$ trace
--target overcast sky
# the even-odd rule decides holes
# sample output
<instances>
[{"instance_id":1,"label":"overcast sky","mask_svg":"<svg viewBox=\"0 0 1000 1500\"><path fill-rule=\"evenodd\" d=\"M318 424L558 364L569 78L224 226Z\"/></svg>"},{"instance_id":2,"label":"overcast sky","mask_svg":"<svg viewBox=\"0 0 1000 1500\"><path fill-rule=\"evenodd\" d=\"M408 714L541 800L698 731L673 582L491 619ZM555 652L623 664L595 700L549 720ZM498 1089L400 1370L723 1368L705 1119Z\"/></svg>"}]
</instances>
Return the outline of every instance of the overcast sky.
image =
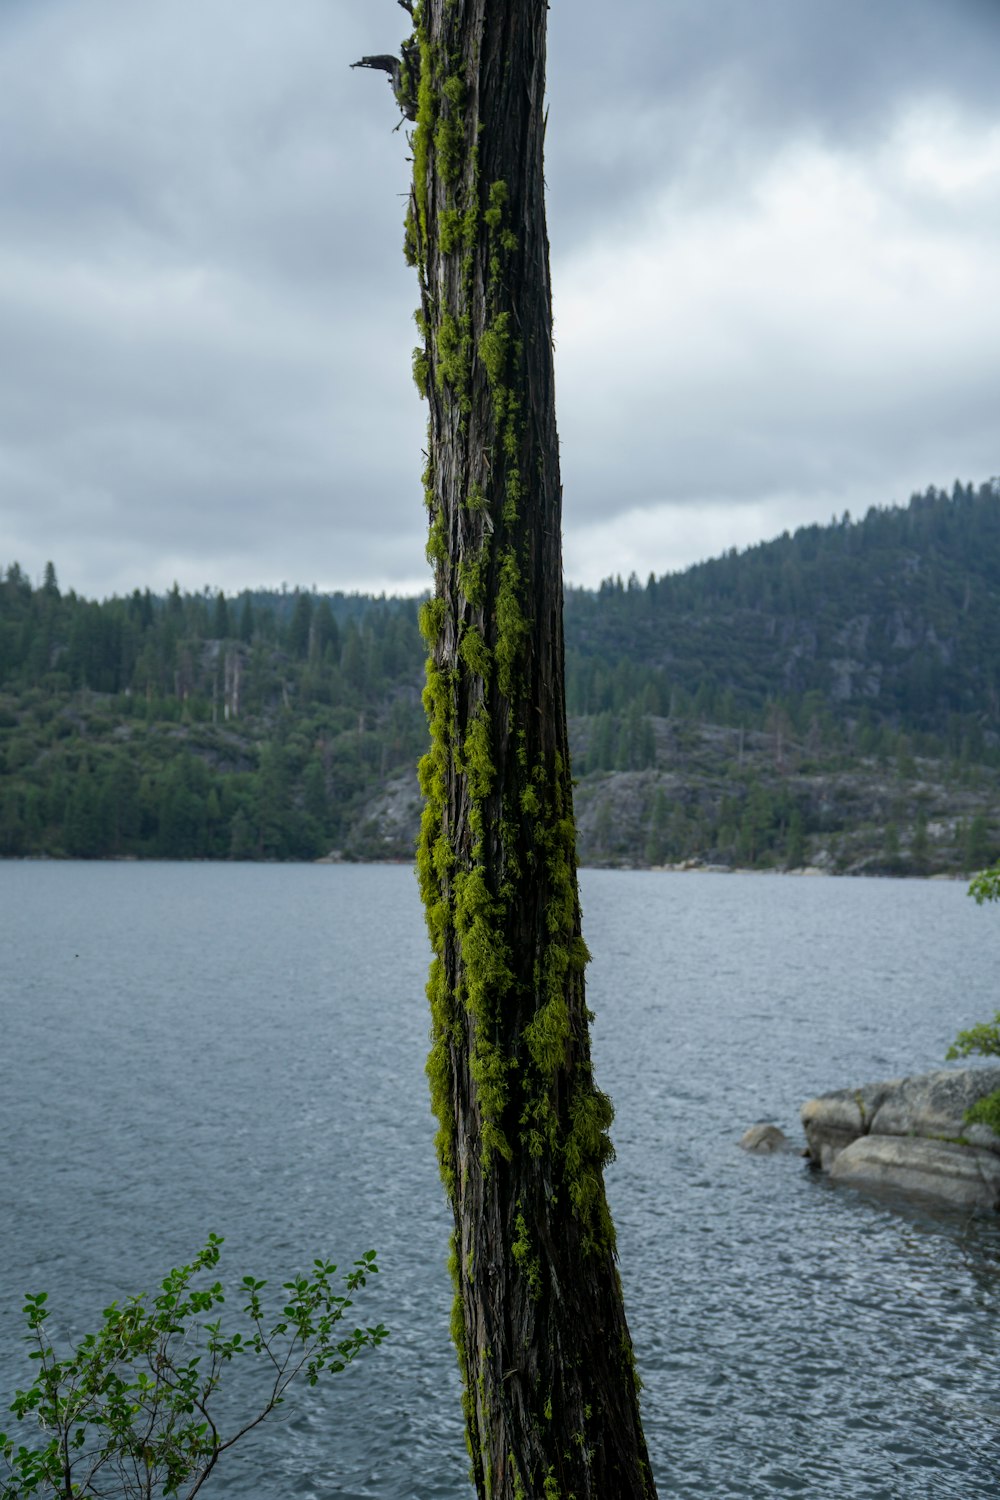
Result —
<instances>
[{"instance_id":1,"label":"overcast sky","mask_svg":"<svg viewBox=\"0 0 1000 1500\"><path fill-rule=\"evenodd\" d=\"M401 254L408 151L384 76L347 68L359 55L396 49L407 17L387 0L0 0L0 568L16 560L37 580L50 557L64 586L95 597L128 590L276 585L415 592L427 586L420 474L425 418L409 375L417 285ZM1000 473L1000 0L621 0L551 0L549 42L548 183L568 580L592 585L611 572L661 573L808 522L908 499L912 490Z\"/></svg>"}]
</instances>

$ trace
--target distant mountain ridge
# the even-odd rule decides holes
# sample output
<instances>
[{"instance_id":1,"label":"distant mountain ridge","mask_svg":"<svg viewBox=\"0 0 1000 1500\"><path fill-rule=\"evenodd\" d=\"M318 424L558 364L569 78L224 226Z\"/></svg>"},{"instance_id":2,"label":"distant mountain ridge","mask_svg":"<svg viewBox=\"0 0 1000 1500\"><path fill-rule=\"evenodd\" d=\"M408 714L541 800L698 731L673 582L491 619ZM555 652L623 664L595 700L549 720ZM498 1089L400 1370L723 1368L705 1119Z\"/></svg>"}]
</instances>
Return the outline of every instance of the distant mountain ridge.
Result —
<instances>
[{"instance_id":1,"label":"distant mountain ridge","mask_svg":"<svg viewBox=\"0 0 1000 1500\"><path fill-rule=\"evenodd\" d=\"M567 690L583 859L599 863L659 863L694 859L767 867L818 861L827 868L907 873L961 869L1000 852L1000 481L913 496L911 504L811 528L673 574L566 592ZM0 581L0 854L222 858L410 857L417 806L413 767L427 740L420 700L423 651L416 626L417 600L291 591L151 595L148 591L97 603L60 590L53 565L36 588L13 563Z\"/></svg>"},{"instance_id":2,"label":"distant mountain ridge","mask_svg":"<svg viewBox=\"0 0 1000 1500\"><path fill-rule=\"evenodd\" d=\"M810 527L659 579L606 582L596 593L570 589L567 598L567 641L574 666L585 679L589 663L617 655L653 670L708 714L759 716L765 701L801 700L814 694L841 723L856 717L943 737L953 715L962 718L966 732L996 734L1000 728L1000 481L994 479L976 488L956 482L951 496L932 488L903 507L870 511L864 519Z\"/></svg>"}]
</instances>

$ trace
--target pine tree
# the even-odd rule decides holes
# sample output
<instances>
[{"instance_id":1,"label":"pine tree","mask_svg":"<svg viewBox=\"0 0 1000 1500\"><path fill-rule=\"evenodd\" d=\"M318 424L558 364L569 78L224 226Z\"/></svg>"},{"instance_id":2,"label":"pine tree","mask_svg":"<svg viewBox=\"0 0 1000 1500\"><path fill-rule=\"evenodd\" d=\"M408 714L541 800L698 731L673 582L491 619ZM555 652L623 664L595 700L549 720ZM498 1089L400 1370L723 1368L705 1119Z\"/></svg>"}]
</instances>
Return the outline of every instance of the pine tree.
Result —
<instances>
[{"instance_id":1,"label":"pine tree","mask_svg":"<svg viewBox=\"0 0 1000 1500\"><path fill-rule=\"evenodd\" d=\"M231 628L228 604L223 592L219 591L215 598L213 614L213 637L223 641L231 636Z\"/></svg>"}]
</instances>

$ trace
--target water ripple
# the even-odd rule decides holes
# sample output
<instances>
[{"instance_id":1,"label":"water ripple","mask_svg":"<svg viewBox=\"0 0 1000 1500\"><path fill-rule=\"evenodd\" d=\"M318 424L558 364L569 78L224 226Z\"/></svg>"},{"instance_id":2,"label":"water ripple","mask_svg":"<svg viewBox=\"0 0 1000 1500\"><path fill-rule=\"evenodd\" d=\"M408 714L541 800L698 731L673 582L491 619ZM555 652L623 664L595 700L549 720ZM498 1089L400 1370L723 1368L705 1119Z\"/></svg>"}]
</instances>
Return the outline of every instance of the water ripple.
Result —
<instances>
[{"instance_id":1,"label":"water ripple","mask_svg":"<svg viewBox=\"0 0 1000 1500\"><path fill-rule=\"evenodd\" d=\"M23 1289L47 1286L69 1332L85 1330L111 1295L142 1287L197 1249L209 1229L226 1236L230 1272L276 1276L328 1251L349 1258L376 1244L384 1273L364 1297L364 1315L390 1324L392 1341L323 1390L308 1391L217 1478L216 1489L247 1500L437 1500L469 1496L454 1355L448 1342L447 1217L436 1175L424 1076L426 946L411 872L399 868L0 865L5 1073L0 1122L8 1149L0 1230L0 1379L23 1379L16 1317ZM629 1311L644 1383L643 1413L661 1496L697 1500L801 1495L839 1500L993 1500L1000 1458L997 1329L1000 1257L996 1222L836 1190L793 1157L749 1159L735 1145L746 1124L770 1118L796 1136L798 1104L829 1087L936 1066L955 1030L993 1012L1000 931L953 886L587 872L583 886L598 1077L616 1100L618 1161L608 1174Z\"/></svg>"}]
</instances>

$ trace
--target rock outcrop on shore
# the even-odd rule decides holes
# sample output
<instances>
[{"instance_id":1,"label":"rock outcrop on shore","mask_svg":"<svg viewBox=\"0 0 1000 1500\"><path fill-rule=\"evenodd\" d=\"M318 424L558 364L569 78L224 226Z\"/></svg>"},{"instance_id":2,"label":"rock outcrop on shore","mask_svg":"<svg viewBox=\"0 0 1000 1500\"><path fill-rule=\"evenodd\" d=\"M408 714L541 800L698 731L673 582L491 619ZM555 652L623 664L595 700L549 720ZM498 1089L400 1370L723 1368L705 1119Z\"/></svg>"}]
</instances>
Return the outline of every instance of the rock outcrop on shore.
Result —
<instances>
[{"instance_id":1,"label":"rock outcrop on shore","mask_svg":"<svg viewBox=\"0 0 1000 1500\"><path fill-rule=\"evenodd\" d=\"M1000 1089L1000 1066L946 1070L831 1092L808 1101L800 1110L811 1162L829 1173L833 1180L930 1196L960 1207L1000 1210L1000 1136L987 1126L966 1124L965 1113L975 1102Z\"/></svg>"}]
</instances>

